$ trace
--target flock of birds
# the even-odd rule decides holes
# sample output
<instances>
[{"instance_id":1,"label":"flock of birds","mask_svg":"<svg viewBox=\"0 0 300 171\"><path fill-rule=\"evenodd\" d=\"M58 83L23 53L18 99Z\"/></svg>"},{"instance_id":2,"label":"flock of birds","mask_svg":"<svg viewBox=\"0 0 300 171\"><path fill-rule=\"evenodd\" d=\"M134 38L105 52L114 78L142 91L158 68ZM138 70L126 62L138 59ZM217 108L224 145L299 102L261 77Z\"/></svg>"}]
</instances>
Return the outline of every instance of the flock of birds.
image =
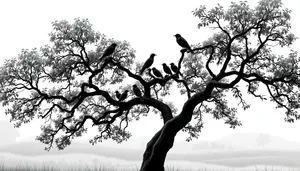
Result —
<instances>
[{"instance_id":1,"label":"flock of birds","mask_svg":"<svg viewBox=\"0 0 300 171\"><path fill-rule=\"evenodd\" d=\"M182 48L186 49L191 53L193 53L193 51L188 43L180 34L175 34L177 35L173 35L176 37L176 41ZM154 57L157 55L153 53L152 53L148 59L147 59L143 65L141 71L140 69L140 74L141 76L146 69L151 67L154 62ZM168 75L172 75L172 71L175 73L177 73L178 67L173 63L170 64L170 68L166 63L162 63L164 72ZM105 59L109 56L113 54L117 45L116 43L112 43L111 45L106 48L100 60L104 60ZM115 90L116 99L117 97L118 101L123 101L127 98L128 94L128 90L125 90L122 94L117 90L116 92ZM142 95L141 91L135 83L132 87L132 90L136 97L141 97ZM163 76L162 74L159 70L154 67L152 69L153 74L157 77L159 78L163 78ZM180 71L179 74L181 74Z\"/></svg>"}]
</instances>

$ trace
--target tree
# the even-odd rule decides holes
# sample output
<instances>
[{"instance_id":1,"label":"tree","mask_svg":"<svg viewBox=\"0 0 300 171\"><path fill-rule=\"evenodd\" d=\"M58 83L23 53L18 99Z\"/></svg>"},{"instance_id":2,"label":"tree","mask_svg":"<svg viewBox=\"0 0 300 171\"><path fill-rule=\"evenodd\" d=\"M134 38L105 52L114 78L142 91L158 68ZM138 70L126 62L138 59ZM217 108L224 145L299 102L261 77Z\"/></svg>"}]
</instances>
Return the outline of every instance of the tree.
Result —
<instances>
[{"instance_id":1,"label":"tree","mask_svg":"<svg viewBox=\"0 0 300 171\"><path fill-rule=\"evenodd\" d=\"M89 142L93 144L109 138L121 143L132 135L126 130L128 123L153 111L161 114L164 124L147 144L143 157L141 171L163 171L166 155L173 145L176 134L181 130L188 133L187 141L198 137L203 126L202 117L203 113L212 114L217 119L222 119L233 128L242 124L236 117L237 108L229 106L226 95L231 95L238 100L238 104L244 109L250 108L249 104L243 99L242 89L261 100L269 100L277 104L277 108L285 108L286 122L292 122L300 117L297 111L299 107L299 58L297 52L292 50L286 57L272 53L272 47L288 47L297 39L290 31L290 10L283 8L280 0L261 0L255 8L250 8L246 2L232 3L227 11L220 5L207 11L203 5L194 10L193 14L201 20L197 27L210 27L215 31L211 38L200 43L192 46L193 54L187 53L184 49L180 51L180 55L177 72L162 78L155 78L149 70L142 77L138 74L141 68L139 63L134 63L135 58L134 51L126 41L123 42L108 38L104 35L92 30L91 25L87 20L78 19L72 24L66 21L57 21L53 23L54 31L50 33L50 43L40 49L23 50L18 57L7 60L1 68L0 81L1 86L0 95L0 102L7 107L6 114L10 115L16 127L28 122L36 117L45 119L45 125L41 127L42 133L36 139L48 145L47 151L55 144L60 150L71 144L71 140L82 135L87 129L84 124L87 120L91 120L94 126L98 127L99 133ZM171 102L165 101L165 96L172 95L170 89L173 84L177 85L182 95L186 97L183 107L179 111ZM101 61L99 60L106 47L115 42L117 46L111 57ZM115 90L128 91L128 96L123 102L115 98ZM142 90L142 97L136 97L131 90L134 83ZM128 78L133 79L132 84L122 85L123 81ZM266 92L258 91L261 86L266 87ZM179 77L178 73L182 73L183 77Z\"/></svg>"}]
</instances>

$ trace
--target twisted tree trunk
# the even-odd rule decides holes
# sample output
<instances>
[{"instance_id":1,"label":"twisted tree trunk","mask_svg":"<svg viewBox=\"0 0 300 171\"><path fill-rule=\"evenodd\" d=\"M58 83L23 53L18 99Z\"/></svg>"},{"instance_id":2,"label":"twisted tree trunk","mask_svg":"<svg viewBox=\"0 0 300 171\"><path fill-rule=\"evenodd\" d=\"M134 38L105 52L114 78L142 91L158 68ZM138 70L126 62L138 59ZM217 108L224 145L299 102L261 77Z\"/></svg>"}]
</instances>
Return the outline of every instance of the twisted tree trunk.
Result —
<instances>
[{"instance_id":1,"label":"twisted tree trunk","mask_svg":"<svg viewBox=\"0 0 300 171\"><path fill-rule=\"evenodd\" d=\"M213 89L213 84L210 83L203 92L198 93L193 96L185 103L181 112L179 115L173 118L168 118L165 123L163 127L157 132L147 144L146 149L143 156L143 160L140 171L164 171L164 164L168 151L173 147L174 139L178 131L180 131L187 124L191 121L194 109L198 104L209 98L210 95ZM164 114L162 110L163 116L170 115L168 114Z\"/></svg>"}]
</instances>

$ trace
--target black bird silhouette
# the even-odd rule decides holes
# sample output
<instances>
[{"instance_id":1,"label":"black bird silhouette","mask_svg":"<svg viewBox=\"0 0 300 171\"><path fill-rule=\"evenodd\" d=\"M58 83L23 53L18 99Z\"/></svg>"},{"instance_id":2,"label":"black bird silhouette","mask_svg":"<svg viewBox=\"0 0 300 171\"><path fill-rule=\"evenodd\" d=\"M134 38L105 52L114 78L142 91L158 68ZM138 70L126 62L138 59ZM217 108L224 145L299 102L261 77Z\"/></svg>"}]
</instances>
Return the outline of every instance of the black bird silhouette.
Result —
<instances>
[{"instance_id":1,"label":"black bird silhouette","mask_svg":"<svg viewBox=\"0 0 300 171\"><path fill-rule=\"evenodd\" d=\"M178 67L173 63L170 64L170 65L173 72L176 73L178 69Z\"/></svg>"},{"instance_id":2,"label":"black bird silhouette","mask_svg":"<svg viewBox=\"0 0 300 171\"><path fill-rule=\"evenodd\" d=\"M126 99L128 95L128 90L125 90L121 95L119 101L122 101Z\"/></svg>"},{"instance_id":3,"label":"black bird silhouette","mask_svg":"<svg viewBox=\"0 0 300 171\"><path fill-rule=\"evenodd\" d=\"M106 48L100 60L102 60L106 58L108 56L112 55L115 50L115 49L117 45L116 43L112 43L111 45Z\"/></svg>"},{"instance_id":4,"label":"black bird silhouette","mask_svg":"<svg viewBox=\"0 0 300 171\"><path fill-rule=\"evenodd\" d=\"M121 95L119 91L117 91L119 90L115 91L115 94L118 100L120 99Z\"/></svg>"},{"instance_id":5,"label":"black bird silhouette","mask_svg":"<svg viewBox=\"0 0 300 171\"><path fill-rule=\"evenodd\" d=\"M133 86L133 92L137 97L141 97L142 95L140 90L135 83Z\"/></svg>"},{"instance_id":6,"label":"black bird silhouette","mask_svg":"<svg viewBox=\"0 0 300 171\"><path fill-rule=\"evenodd\" d=\"M150 56L145 62L140 72L140 75L142 75L145 69L149 68L149 66L150 68L153 63L154 61L154 56L156 56L156 54L152 53Z\"/></svg>"},{"instance_id":7,"label":"black bird silhouette","mask_svg":"<svg viewBox=\"0 0 300 171\"><path fill-rule=\"evenodd\" d=\"M152 69L154 75L157 77L163 78L163 76L159 70L157 70L154 66Z\"/></svg>"},{"instance_id":8,"label":"black bird silhouette","mask_svg":"<svg viewBox=\"0 0 300 171\"><path fill-rule=\"evenodd\" d=\"M188 49L192 54L193 52L190 46L186 40L179 34L177 34L173 36L177 37L176 38L177 43L183 48L184 48Z\"/></svg>"},{"instance_id":9,"label":"black bird silhouette","mask_svg":"<svg viewBox=\"0 0 300 171\"><path fill-rule=\"evenodd\" d=\"M170 69L166 64L166 63L161 64L163 65L163 69L166 74L171 75L172 75L172 73Z\"/></svg>"},{"instance_id":10,"label":"black bird silhouette","mask_svg":"<svg viewBox=\"0 0 300 171\"><path fill-rule=\"evenodd\" d=\"M173 63L170 64L170 65L173 72L176 73L178 69L178 67ZM179 73L183 78L183 76L179 71Z\"/></svg>"}]
</instances>

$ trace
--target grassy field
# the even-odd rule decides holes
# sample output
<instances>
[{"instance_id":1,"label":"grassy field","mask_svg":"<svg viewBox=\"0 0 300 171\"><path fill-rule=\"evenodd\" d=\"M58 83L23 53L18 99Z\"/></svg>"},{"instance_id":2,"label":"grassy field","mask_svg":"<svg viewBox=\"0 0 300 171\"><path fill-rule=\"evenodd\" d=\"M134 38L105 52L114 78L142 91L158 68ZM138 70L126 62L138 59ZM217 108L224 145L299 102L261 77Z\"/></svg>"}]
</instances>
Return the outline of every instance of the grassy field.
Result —
<instances>
[{"instance_id":1,"label":"grassy field","mask_svg":"<svg viewBox=\"0 0 300 171\"><path fill-rule=\"evenodd\" d=\"M0 153L0 171L139 171L140 164L141 160L133 161L129 161L120 159L88 154L78 154L74 153L70 154L50 155L30 156L25 156L6 153ZM290 165L281 165L278 163L279 166L274 166L274 164L268 164L264 163L259 165L248 164L246 168L236 164L236 167L232 167L228 166L204 163L193 161L193 162L181 160L166 160L165 167L167 171L300 171L300 168ZM241 159L233 162L239 163L243 163L247 162Z\"/></svg>"},{"instance_id":2,"label":"grassy field","mask_svg":"<svg viewBox=\"0 0 300 171\"><path fill-rule=\"evenodd\" d=\"M47 165L38 166L22 165L8 166L2 163L0 163L0 171L139 171L139 168L137 167L129 169L119 169L107 166L92 167L86 166L87 167L68 168L64 168L62 169L57 166L53 166ZM241 169L230 169L226 170L212 169L201 168L196 170L192 169L187 169L178 167L168 166L167 165L166 170L167 171L300 171L300 169L278 169L271 167L267 167L263 168L253 167L253 169L245 169L247 170Z\"/></svg>"}]
</instances>

